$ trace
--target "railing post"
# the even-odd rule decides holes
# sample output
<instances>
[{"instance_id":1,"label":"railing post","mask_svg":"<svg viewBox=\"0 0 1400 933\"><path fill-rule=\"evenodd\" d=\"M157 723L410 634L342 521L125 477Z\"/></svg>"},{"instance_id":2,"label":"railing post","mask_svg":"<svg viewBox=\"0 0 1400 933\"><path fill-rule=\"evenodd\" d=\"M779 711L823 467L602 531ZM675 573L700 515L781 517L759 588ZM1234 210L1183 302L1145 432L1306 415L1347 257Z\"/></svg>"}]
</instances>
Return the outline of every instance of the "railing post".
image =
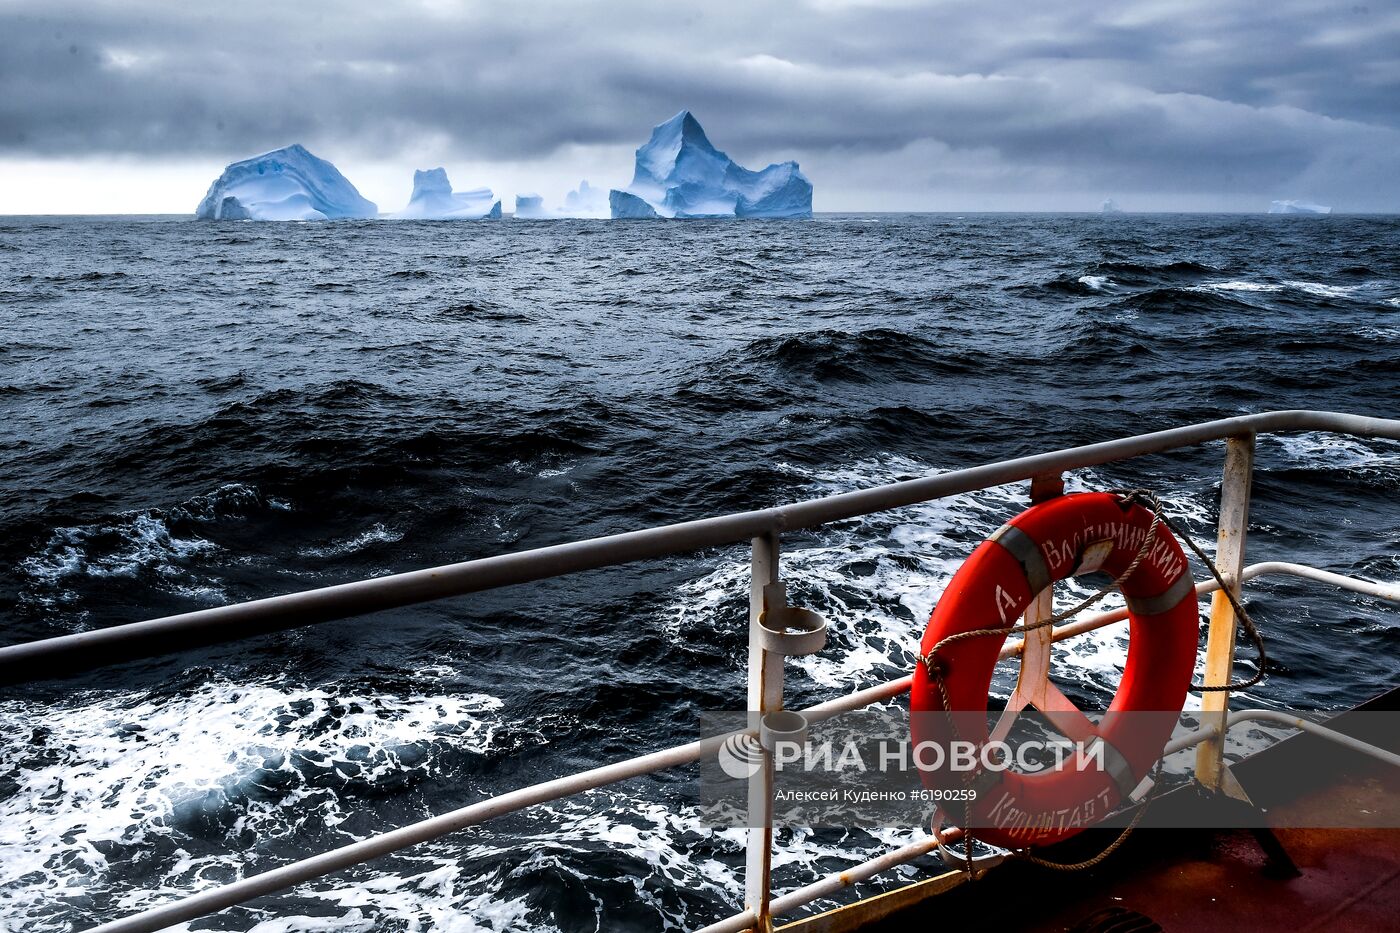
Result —
<instances>
[{"instance_id":1,"label":"railing post","mask_svg":"<svg viewBox=\"0 0 1400 933\"><path fill-rule=\"evenodd\" d=\"M1240 596L1242 571L1244 566L1255 443L1254 434L1228 438L1224 468L1215 561L1236 599ZM1233 674L1237 619L1229 598L1224 591L1216 591L1212 600L1203 679L1205 684L1228 684ZM1198 747L1195 769L1196 778L1206 788L1218 792L1225 781L1223 755L1229 703L1229 691L1206 691L1202 697L1202 727L1216 727L1217 733Z\"/></svg>"},{"instance_id":2,"label":"railing post","mask_svg":"<svg viewBox=\"0 0 1400 933\"><path fill-rule=\"evenodd\" d=\"M768 587L779 582L779 542L777 533L771 531L752 540L750 623L747 708L752 719L783 708L783 655L765 650L760 639L759 619L767 608L766 597L774 591ZM763 750L764 765L749 781L749 813L751 826L747 839L745 886L745 904L757 919L755 929L763 933L772 929L770 909L772 844L773 766L771 753Z\"/></svg>"}]
</instances>

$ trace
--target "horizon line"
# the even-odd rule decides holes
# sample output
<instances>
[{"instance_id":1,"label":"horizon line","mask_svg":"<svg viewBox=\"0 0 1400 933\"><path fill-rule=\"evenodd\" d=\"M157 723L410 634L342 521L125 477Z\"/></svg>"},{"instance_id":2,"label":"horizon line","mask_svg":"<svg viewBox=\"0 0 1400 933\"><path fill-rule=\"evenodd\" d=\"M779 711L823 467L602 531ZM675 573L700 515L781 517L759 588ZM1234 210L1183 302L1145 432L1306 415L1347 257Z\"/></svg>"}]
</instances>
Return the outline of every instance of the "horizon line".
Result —
<instances>
[{"instance_id":1,"label":"horizon line","mask_svg":"<svg viewBox=\"0 0 1400 933\"><path fill-rule=\"evenodd\" d=\"M1381 217L1400 216L1400 210L1384 211L1332 211L1327 214L1292 214L1272 213L1266 210L1243 211L1239 210L1119 210L1106 214L1096 209L1071 210L1026 209L1022 210L988 209L929 209L900 211L873 210L812 211L812 216L873 215L898 216L908 215L1023 214L1065 214L1112 217L1144 215L1268 216L1318 219L1324 217L1347 216ZM181 218L195 220L195 213L91 213L87 212L13 213L0 211L0 218L23 218L89 217L96 218ZM333 223L389 220L432 223L470 223L470 220L417 220L394 217L386 212L377 217L292 221L267 220L215 221L260 224L299 223ZM541 218L525 218L531 222L571 220L590 221L625 219L617 218L545 217ZM682 220L761 220L766 218L686 218ZM502 218L514 218L516 213L502 211ZM800 220L800 218L780 218L784 220ZM654 218L667 221L675 218Z\"/></svg>"}]
</instances>

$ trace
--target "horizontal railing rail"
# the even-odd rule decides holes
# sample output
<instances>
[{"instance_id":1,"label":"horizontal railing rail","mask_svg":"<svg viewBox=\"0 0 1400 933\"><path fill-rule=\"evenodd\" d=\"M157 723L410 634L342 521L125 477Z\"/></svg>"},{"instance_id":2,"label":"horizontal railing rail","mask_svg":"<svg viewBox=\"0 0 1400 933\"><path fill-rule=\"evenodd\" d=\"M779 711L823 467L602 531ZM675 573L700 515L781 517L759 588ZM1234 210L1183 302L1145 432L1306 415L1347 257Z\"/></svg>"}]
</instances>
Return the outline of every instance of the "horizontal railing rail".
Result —
<instances>
[{"instance_id":1,"label":"horizontal railing rail","mask_svg":"<svg viewBox=\"0 0 1400 933\"><path fill-rule=\"evenodd\" d=\"M1227 456L1227 492L1244 483L1245 507L1236 509L1228 530L1222 517L1221 534L1242 537L1254 434L1290 431L1318 431L1400 440L1400 421L1326 412L1286 411L1230 418L1000 462L794 504L642 530L443 566L0 648L0 682L18 682L68 674L129 659L169 653L188 646L225 641L605 567L753 540L754 551L751 626L750 708L763 712L782 708L782 656L762 647L754 632L777 580L777 545L779 534L955 495L1213 441L1247 439L1246 469L1232 473ZM527 787L96 927L91 933L141 933L158 930L303 883L506 814L620 781L694 762L709 744L701 740ZM774 913L790 910L932 850L932 840L922 840L774 899L768 890L772 828L750 832L746 910L707 929L715 931L768 926ZM1382 599L1396 600L1400 586L1362 581L1304 565L1275 562L1244 566L1224 567L1230 588L1265 573L1284 573L1328 583ZM910 688L911 677L902 677L803 710L812 717L860 708L897 697ZM1054 629L1055 642L1127 618L1121 609ZM1194 741L1203 745L1220 741L1234 718L1205 726ZM1002 658L1024 651L1021 641L1004 645ZM1197 585L1198 595L1221 589L1213 580Z\"/></svg>"}]
</instances>

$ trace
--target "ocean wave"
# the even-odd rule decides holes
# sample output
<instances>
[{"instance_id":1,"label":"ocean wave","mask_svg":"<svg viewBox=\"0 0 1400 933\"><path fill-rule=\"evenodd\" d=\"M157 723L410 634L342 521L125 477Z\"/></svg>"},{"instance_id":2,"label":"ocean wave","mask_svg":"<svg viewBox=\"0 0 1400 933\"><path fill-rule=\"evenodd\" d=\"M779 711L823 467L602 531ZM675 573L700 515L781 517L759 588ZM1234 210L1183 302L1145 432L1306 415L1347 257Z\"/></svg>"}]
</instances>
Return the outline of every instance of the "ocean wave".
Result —
<instances>
[{"instance_id":1,"label":"ocean wave","mask_svg":"<svg viewBox=\"0 0 1400 933\"><path fill-rule=\"evenodd\" d=\"M265 682L240 685L214 679L187 695L159 697L119 692L79 694L58 705L17 700L0 700L0 769L8 788L0 798L0 824L22 830L0 838L0 888L6 891L7 917L34 931L68 930L72 919L59 905L70 897L80 904L107 903L124 913L212 885L238 871L243 858L209 845L227 838L238 849L266 849L277 840L308 833L356 839L357 799L439 778L451 756L482 755L492 749L501 703L488 695L367 694L335 688L299 688Z\"/></svg>"},{"instance_id":2,"label":"ocean wave","mask_svg":"<svg viewBox=\"0 0 1400 933\"><path fill-rule=\"evenodd\" d=\"M1073 364L1099 366L1112 359L1131 360L1137 368L1133 375L1135 380L1141 382L1151 381L1169 374L1158 365L1158 360L1171 360L1171 344L1174 338L1136 320L1139 308L1134 302L1115 302L1106 309L1080 312L1067 326L1057 330L1052 338L1032 347L1026 358L1042 366ZM1149 305L1160 310L1160 304Z\"/></svg>"},{"instance_id":3,"label":"ocean wave","mask_svg":"<svg viewBox=\"0 0 1400 933\"><path fill-rule=\"evenodd\" d=\"M612 416L612 408L592 399L576 405L505 408L451 396L436 400L427 411L397 385L384 385L363 379L341 379L300 390L277 389L229 402L191 428L178 432L160 425L126 450L131 459L147 459L150 448L181 452L238 441L241 447L280 463L290 458L302 468L286 477L285 482L312 489L339 470L362 473L375 468L403 471L422 465L470 464L493 469L513 461L561 460L592 454L592 444Z\"/></svg>"},{"instance_id":4,"label":"ocean wave","mask_svg":"<svg viewBox=\"0 0 1400 933\"><path fill-rule=\"evenodd\" d=\"M1283 286L1276 283L1261 282L1248 280L1228 280L1228 281L1208 283L1190 287L1197 291L1252 292L1271 293L1281 291Z\"/></svg>"},{"instance_id":5,"label":"ocean wave","mask_svg":"<svg viewBox=\"0 0 1400 933\"><path fill-rule=\"evenodd\" d=\"M1299 280L1287 280L1284 284L1291 288L1319 297L1339 299L1351 298L1364 290L1365 286L1361 285L1353 285L1343 286Z\"/></svg>"},{"instance_id":6,"label":"ocean wave","mask_svg":"<svg viewBox=\"0 0 1400 933\"><path fill-rule=\"evenodd\" d=\"M509 324L521 324L532 323L531 317L522 312L480 299L468 301L457 301L437 309L433 314L440 319L458 321L474 321Z\"/></svg>"},{"instance_id":7,"label":"ocean wave","mask_svg":"<svg viewBox=\"0 0 1400 933\"><path fill-rule=\"evenodd\" d=\"M122 578L137 579L158 591L213 604L228 598L217 576L202 569L216 560L220 546L206 536L205 528L221 521L242 519L265 510L288 510L288 503L266 497L252 486L234 483L191 498L171 508L122 513L104 521L54 529L39 553L23 558L18 569L27 586L20 597L25 604L42 609L62 609L78 604L77 585ZM80 612L76 621L86 618L86 612Z\"/></svg>"},{"instance_id":8,"label":"ocean wave","mask_svg":"<svg viewBox=\"0 0 1400 933\"><path fill-rule=\"evenodd\" d=\"M304 557L317 558L337 558L363 551L376 545L396 543L403 540L403 532L388 529L383 523L375 523L372 527L356 535L334 541L324 545L303 547L298 549L298 554Z\"/></svg>"},{"instance_id":9,"label":"ocean wave","mask_svg":"<svg viewBox=\"0 0 1400 933\"><path fill-rule=\"evenodd\" d=\"M1400 476L1400 442L1377 439L1365 440L1323 432L1305 432L1297 434L1270 435L1263 443L1282 452L1291 464L1308 469L1324 471L1346 471Z\"/></svg>"},{"instance_id":10,"label":"ocean wave","mask_svg":"<svg viewBox=\"0 0 1400 933\"><path fill-rule=\"evenodd\" d=\"M1251 303L1246 297L1254 292L1243 289L1229 289L1225 290L1197 287L1159 287L1140 291L1116 300L1111 307L1151 314L1166 313L1177 315L1228 315L1232 317L1240 313L1257 311L1257 306Z\"/></svg>"},{"instance_id":11,"label":"ocean wave","mask_svg":"<svg viewBox=\"0 0 1400 933\"><path fill-rule=\"evenodd\" d=\"M298 888L297 912L270 922L277 933L315 929L318 922L370 923L372 929L449 929L463 933L528 933L586 929L694 929L741 909L744 830L713 830L695 807L610 789L533 808L511 846L486 830L454 844L446 840L424 845L399 858L394 870L354 869L351 878L328 878ZM773 861L774 888L790 889L825 876L834 867L908 844L922 833L921 829L852 830L835 833L798 828L784 831ZM920 867L909 864L867 886L876 891L916 878ZM822 899L813 908L833 907L836 899ZM568 905L567 910L550 909L550 905Z\"/></svg>"},{"instance_id":12,"label":"ocean wave","mask_svg":"<svg viewBox=\"0 0 1400 933\"><path fill-rule=\"evenodd\" d=\"M1106 292L1116 291L1120 288L1119 284L1105 274L1077 274L1073 272L1066 272L1042 282L1023 284L1008 287L1008 291L1021 295L1031 297L1047 296L1090 297Z\"/></svg>"},{"instance_id":13,"label":"ocean wave","mask_svg":"<svg viewBox=\"0 0 1400 933\"><path fill-rule=\"evenodd\" d=\"M1296 279L1285 279L1281 281L1262 281L1250 279L1212 282L1189 286L1190 290L1210 292L1234 292L1276 294L1292 291L1314 297L1337 300L1352 300L1363 299L1385 285L1380 281L1340 285Z\"/></svg>"},{"instance_id":14,"label":"ocean wave","mask_svg":"<svg viewBox=\"0 0 1400 933\"><path fill-rule=\"evenodd\" d=\"M16 281L23 282L42 281L54 284L80 283L85 284L128 278L128 273L120 270L103 271L94 270L76 274L66 274L42 276L26 275L18 277Z\"/></svg>"},{"instance_id":15,"label":"ocean wave","mask_svg":"<svg viewBox=\"0 0 1400 933\"><path fill-rule=\"evenodd\" d=\"M761 338L748 345L744 356L750 361L774 365L816 381L878 382L893 377L903 378L976 371L976 361L967 353L951 353L945 348L922 336L888 328L874 328L863 331L820 330L778 337Z\"/></svg>"},{"instance_id":16,"label":"ocean wave","mask_svg":"<svg viewBox=\"0 0 1400 933\"><path fill-rule=\"evenodd\" d=\"M1180 260L1157 264L1125 261L1107 261L1094 264L1082 275L1110 279L1118 284L1129 287L1146 287L1172 285L1196 281L1206 276L1217 274L1222 270L1212 265L1190 260Z\"/></svg>"}]
</instances>

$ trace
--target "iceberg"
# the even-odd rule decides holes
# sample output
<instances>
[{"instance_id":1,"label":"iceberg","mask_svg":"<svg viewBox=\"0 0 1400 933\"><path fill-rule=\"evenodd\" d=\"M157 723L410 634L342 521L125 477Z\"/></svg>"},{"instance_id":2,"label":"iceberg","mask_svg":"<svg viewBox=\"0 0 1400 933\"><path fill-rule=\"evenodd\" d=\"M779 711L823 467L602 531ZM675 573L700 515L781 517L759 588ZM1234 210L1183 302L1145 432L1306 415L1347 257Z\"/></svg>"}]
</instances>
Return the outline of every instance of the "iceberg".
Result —
<instances>
[{"instance_id":1,"label":"iceberg","mask_svg":"<svg viewBox=\"0 0 1400 933\"><path fill-rule=\"evenodd\" d=\"M1103 201L1101 208L1101 214L1115 214L1122 213L1121 209L1113 198L1108 198Z\"/></svg>"},{"instance_id":2,"label":"iceberg","mask_svg":"<svg viewBox=\"0 0 1400 933\"><path fill-rule=\"evenodd\" d=\"M684 218L715 217L810 218L813 187L794 161L774 164L756 172L743 168L711 144L698 122L689 111L684 111L654 128L649 141L637 150L633 180L625 191L614 190L608 195L613 218L658 216Z\"/></svg>"},{"instance_id":3,"label":"iceberg","mask_svg":"<svg viewBox=\"0 0 1400 933\"><path fill-rule=\"evenodd\" d=\"M614 189L609 192L610 215L614 219L647 219L660 217L651 204L640 197L627 192Z\"/></svg>"},{"instance_id":4,"label":"iceberg","mask_svg":"<svg viewBox=\"0 0 1400 933\"><path fill-rule=\"evenodd\" d=\"M566 194L564 212L570 216L577 217L608 217L610 213L609 196L604 190L590 186L586 179L581 181L580 187Z\"/></svg>"},{"instance_id":5,"label":"iceberg","mask_svg":"<svg viewBox=\"0 0 1400 933\"><path fill-rule=\"evenodd\" d=\"M394 216L400 219L498 219L501 215L501 202L495 199L490 188L479 188L466 191L454 192L444 168L415 171L412 195L406 208Z\"/></svg>"},{"instance_id":6,"label":"iceberg","mask_svg":"<svg viewBox=\"0 0 1400 933\"><path fill-rule=\"evenodd\" d=\"M1292 214L1327 215L1331 214L1331 207L1298 200L1274 200L1268 210L1268 214Z\"/></svg>"},{"instance_id":7,"label":"iceberg","mask_svg":"<svg viewBox=\"0 0 1400 933\"><path fill-rule=\"evenodd\" d=\"M298 143L229 165L213 183L196 210L196 218L206 220L234 219L245 220L315 220L349 218L371 218L377 216L377 205L362 197L353 185L330 163L315 156Z\"/></svg>"},{"instance_id":8,"label":"iceberg","mask_svg":"<svg viewBox=\"0 0 1400 933\"><path fill-rule=\"evenodd\" d=\"M516 196L515 203L514 217L518 219L542 219L550 216L544 207L542 195L534 194L522 194Z\"/></svg>"},{"instance_id":9,"label":"iceberg","mask_svg":"<svg viewBox=\"0 0 1400 933\"><path fill-rule=\"evenodd\" d=\"M610 216L608 197L604 191L590 186L585 179L578 188L567 193L563 207L546 207L541 196L533 193L517 195L514 216L518 219L604 219Z\"/></svg>"}]
</instances>

